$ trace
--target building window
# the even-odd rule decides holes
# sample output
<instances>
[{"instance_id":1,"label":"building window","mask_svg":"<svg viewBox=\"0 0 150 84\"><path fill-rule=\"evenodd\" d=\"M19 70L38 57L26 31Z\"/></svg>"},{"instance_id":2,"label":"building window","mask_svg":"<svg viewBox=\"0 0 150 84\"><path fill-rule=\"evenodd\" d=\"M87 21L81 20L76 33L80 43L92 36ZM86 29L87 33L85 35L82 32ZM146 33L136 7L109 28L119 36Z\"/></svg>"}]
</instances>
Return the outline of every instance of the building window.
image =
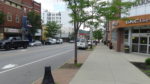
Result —
<instances>
[{"instance_id":1,"label":"building window","mask_svg":"<svg viewBox=\"0 0 150 84\"><path fill-rule=\"evenodd\" d=\"M117 40L117 32L118 31L114 30L112 32L112 42L116 42Z\"/></svg>"},{"instance_id":2,"label":"building window","mask_svg":"<svg viewBox=\"0 0 150 84\"><path fill-rule=\"evenodd\" d=\"M19 17L20 16L16 15L16 23L19 23L20 22Z\"/></svg>"},{"instance_id":3,"label":"building window","mask_svg":"<svg viewBox=\"0 0 150 84\"><path fill-rule=\"evenodd\" d=\"M7 15L7 21L12 21L12 16L9 12Z\"/></svg>"},{"instance_id":4,"label":"building window","mask_svg":"<svg viewBox=\"0 0 150 84\"><path fill-rule=\"evenodd\" d=\"M129 32L130 31L126 30L124 32L124 44L127 45L128 44L128 40Z\"/></svg>"},{"instance_id":5,"label":"building window","mask_svg":"<svg viewBox=\"0 0 150 84\"><path fill-rule=\"evenodd\" d=\"M27 9L25 7L24 10L25 14L27 11Z\"/></svg>"}]
</instances>

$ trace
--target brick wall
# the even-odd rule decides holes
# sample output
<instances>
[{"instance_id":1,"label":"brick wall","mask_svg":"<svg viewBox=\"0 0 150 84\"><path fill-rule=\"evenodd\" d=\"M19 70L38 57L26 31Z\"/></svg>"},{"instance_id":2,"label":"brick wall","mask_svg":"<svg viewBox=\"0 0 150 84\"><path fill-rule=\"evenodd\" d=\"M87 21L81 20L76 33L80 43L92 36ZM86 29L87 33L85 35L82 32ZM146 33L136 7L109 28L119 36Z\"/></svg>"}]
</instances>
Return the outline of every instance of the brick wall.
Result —
<instances>
[{"instance_id":1,"label":"brick wall","mask_svg":"<svg viewBox=\"0 0 150 84\"><path fill-rule=\"evenodd\" d=\"M27 6L32 7L33 3L33 0L22 0L22 4L23 4Z\"/></svg>"},{"instance_id":2,"label":"brick wall","mask_svg":"<svg viewBox=\"0 0 150 84\"><path fill-rule=\"evenodd\" d=\"M123 43L124 39L124 33L123 29L118 29L117 33L118 31L117 40L117 50L118 52L123 51L124 51L124 47Z\"/></svg>"},{"instance_id":3,"label":"brick wall","mask_svg":"<svg viewBox=\"0 0 150 84\"><path fill-rule=\"evenodd\" d=\"M39 14L41 14L41 4L34 1L33 4L33 10Z\"/></svg>"},{"instance_id":4,"label":"brick wall","mask_svg":"<svg viewBox=\"0 0 150 84\"><path fill-rule=\"evenodd\" d=\"M9 5L4 4L6 3L1 3L0 7L0 11L1 10L4 12L5 16L5 21L3 25L3 26L8 27L17 28L21 28L21 24L22 14L22 10L11 6ZM7 14L13 15L12 16L12 21L8 21L7 18ZM16 16L19 17L19 22L16 22Z\"/></svg>"}]
</instances>

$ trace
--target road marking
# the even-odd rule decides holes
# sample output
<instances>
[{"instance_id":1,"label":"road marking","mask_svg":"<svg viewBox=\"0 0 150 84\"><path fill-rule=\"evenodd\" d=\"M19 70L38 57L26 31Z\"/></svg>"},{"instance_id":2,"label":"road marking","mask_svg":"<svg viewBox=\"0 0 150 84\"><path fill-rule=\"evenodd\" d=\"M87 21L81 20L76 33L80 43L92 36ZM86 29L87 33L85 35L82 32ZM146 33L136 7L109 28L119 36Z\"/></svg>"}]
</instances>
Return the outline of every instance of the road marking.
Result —
<instances>
[{"instance_id":1,"label":"road marking","mask_svg":"<svg viewBox=\"0 0 150 84\"><path fill-rule=\"evenodd\" d=\"M2 69L8 69L18 66L15 64L10 64L3 66Z\"/></svg>"},{"instance_id":2,"label":"road marking","mask_svg":"<svg viewBox=\"0 0 150 84\"><path fill-rule=\"evenodd\" d=\"M48 50L59 49L61 47L58 46L57 48L56 45L53 49L53 47L51 48L46 46L46 48L45 49L41 48L40 47L37 51L33 51L29 49L33 49L35 48L31 48L27 49L29 51L25 53L22 52L20 53L17 52L13 54L11 53L5 54L2 56L7 56L11 55L12 56L17 56L15 55L19 56L17 55L29 54L43 51ZM68 45L66 46L61 46L62 48L67 47L68 47ZM70 46L70 45L69 44L69 46ZM19 50L19 52L20 52L20 51ZM25 50L26 50L26 49L25 49Z\"/></svg>"},{"instance_id":3,"label":"road marking","mask_svg":"<svg viewBox=\"0 0 150 84\"><path fill-rule=\"evenodd\" d=\"M3 71L0 72L0 74L2 74L10 71L24 67L29 65L43 61L54 57L59 56L66 53L73 51L73 50L74 49L63 52L53 55L52 55L48 57L43 58L32 62L21 65L7 70Z\"/></svg>"}]
</instances>

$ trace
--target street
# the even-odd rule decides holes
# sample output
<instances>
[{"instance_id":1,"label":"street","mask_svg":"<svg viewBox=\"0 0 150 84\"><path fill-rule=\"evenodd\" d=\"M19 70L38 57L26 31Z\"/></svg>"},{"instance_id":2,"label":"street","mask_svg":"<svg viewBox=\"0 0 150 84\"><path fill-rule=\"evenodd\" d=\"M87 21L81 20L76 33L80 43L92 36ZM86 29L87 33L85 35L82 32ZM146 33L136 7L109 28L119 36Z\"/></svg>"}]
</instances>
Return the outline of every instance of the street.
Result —
<instances>
[{"instance_id":1,"label":"street","mask_svg":"<svg viewBox=\"0 0 150 84\"><path fill-rule=\"evenodd\" d=\"M46 46L30 47L27 49L22 49L7 51L0 50L0 84L32 84L32 82L44 75L44 67L47 66L51 66L53 70L64 64L66 61L74 56L73 49L73 44L69 44L65 43L61 45L50 45Z\"/></svg>"}]
</instances>

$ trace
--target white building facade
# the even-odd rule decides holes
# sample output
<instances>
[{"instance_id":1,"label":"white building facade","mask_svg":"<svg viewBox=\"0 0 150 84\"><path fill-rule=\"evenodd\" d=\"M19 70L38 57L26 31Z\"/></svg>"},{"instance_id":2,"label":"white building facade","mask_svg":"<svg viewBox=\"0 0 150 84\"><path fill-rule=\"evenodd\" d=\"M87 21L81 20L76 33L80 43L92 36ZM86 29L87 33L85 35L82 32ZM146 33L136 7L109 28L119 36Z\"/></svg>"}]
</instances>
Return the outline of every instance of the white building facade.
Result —
<instances>
[{"instance_id":1,"label":"white building facade","mask_svg":"<svg viewBox=\"0 0 150 84\"><path fill-rule=\"evenodd\" d=\"M57 24L61 24L61 12L49 12L48 10L44 10L42 13L42 16L43 24L47 24L48 22L52 22L53 21L59 23Z\"/></svg>"},{"instance_id":2,"label":"white building facade","mask_svg":"<svg viewBox=\"0 0 150 84\"><path fill-rule=\"evenodd\" d=\"M69 11L57 12L50 12L47 10L43 10L42 13L42 19L43 23L42 21L43 25L46 25L49 21L53 21L56 22L61 25L61 33L55 36L57 37L68 38L70 33L74 32L73 31L73 25L69 22L71 21L71 17L69 15L70 12Z\"/></svg>"}]
</instances>

